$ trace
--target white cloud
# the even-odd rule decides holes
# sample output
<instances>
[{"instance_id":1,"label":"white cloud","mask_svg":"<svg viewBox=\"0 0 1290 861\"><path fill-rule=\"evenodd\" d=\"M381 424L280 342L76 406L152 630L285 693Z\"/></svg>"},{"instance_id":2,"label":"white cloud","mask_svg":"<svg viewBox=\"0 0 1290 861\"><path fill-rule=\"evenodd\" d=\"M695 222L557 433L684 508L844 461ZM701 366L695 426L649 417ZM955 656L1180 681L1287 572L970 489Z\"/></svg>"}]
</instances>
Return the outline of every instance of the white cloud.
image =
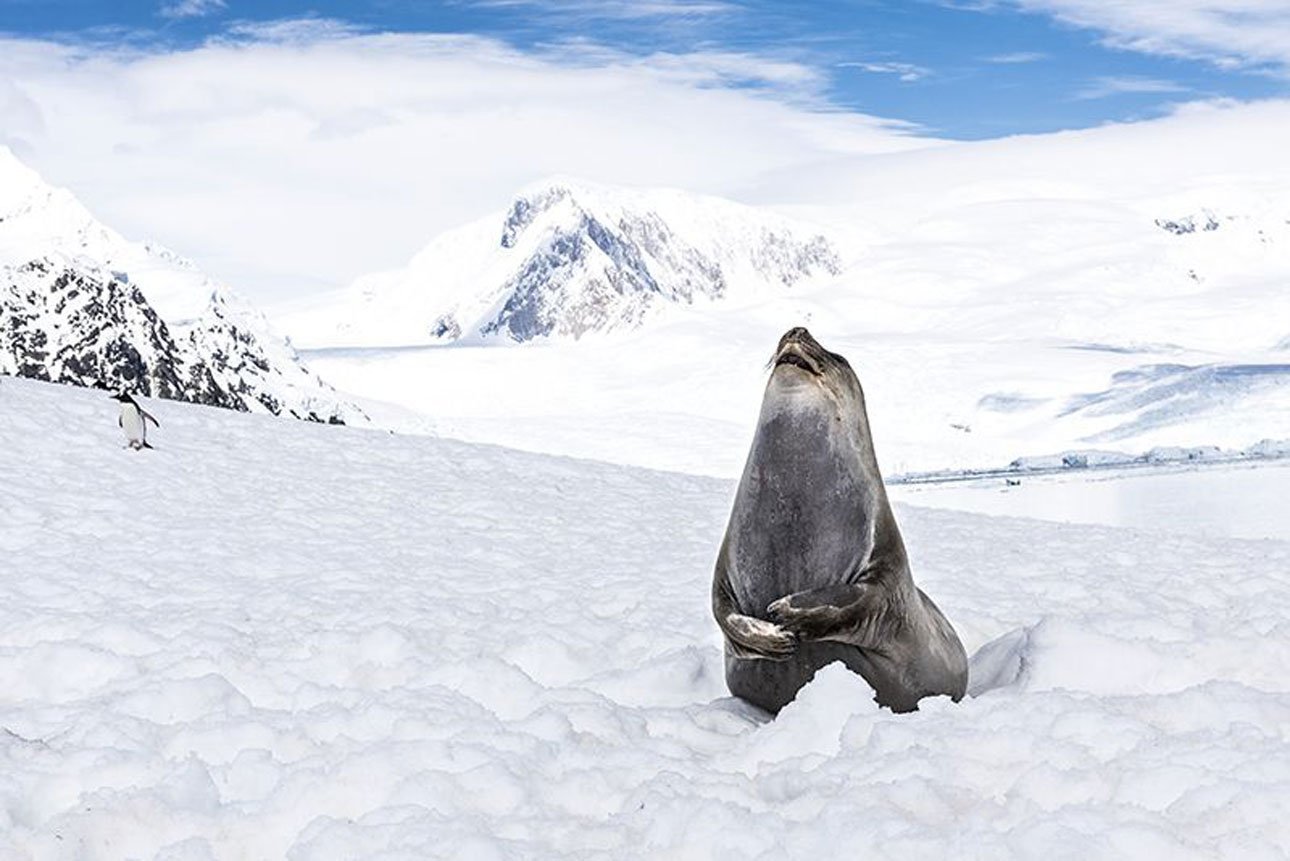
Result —
<instances>
[{"instance_id":1,"label":"white cloud","mask_svg":"<svg viewBox=\"0 0 1290 861\"><path fill-rule=\"evenodd\" d=\"M1076 93L1075 98L1083 100L1090 100L1125 94L1151 94L1188 92L1189 88L1170 81L1134 76L1103 76L1097 78L1090 84Z\"/></svg>"},{"instance_id":2,"label":"white cloud","mask_svg":"<svg viewBox=\"0 0 1290 861\"><path fill-rule=\"evenodd\" d=\"M581 43L529 53L477 37L359 33L341 23L315 20L240 27L222 39L191 50L130 53L0 38L0 143L7 143L51 182L71 188L100 218L130 236L164 242L255 297L277 299L317 285L338 285L368 271L400 265L436 233L503 207L519 187L560 172L606 183L675 186L736 197L767 174L790 177L797 166L861 152L890 151L922 145L907 125L832 110L819 99L820 77L806 66L752 55L710 52L632 56Z\"/></svg>"},{"instance_id":3,"label":"white cloud","mask_svg":"<svg viewBox=\"0 0 1290 861\"><path fill-rule=\"evenodd\" d=\"M901 62L842 62L837 65L844 68L850 67L877 74L889 74L898 76L899 80L903 82L913 82L923 79L931 74L931 70L927 68L913 64Z\"/></svg>"},{"instance_id":4,"label":"white cloud","mask_svg":"<svg viewBox=\"0 0 1290 861\"><path fill-rule=\"evenodd\" d=\"M1049 14L1068 24L1101 31L1110 46L1154 54L1210 61L1224 68L1272 66L1284 74L1290 71L1290 3L1282 0L1079 0L1009 0L1013 5L1027 11Z\"/></svg>"},{"instance_id":5,"label":"white cloud","mask_svg":"<svg viewBox=\"0 0 1290 861\"><path fill-rule=\"evenodd\" d=\"M1049 55L1043 52L1033 51L1021 51L990 56L985 58L986 62L997 64L1024 64L1041 61L1048 58Z\"/></svg>"},{"instance_id":6,"label":"white cloud","mask_svg":"<svg viewBox=\"0 0 1290 861\"><path fill-rule=\"evenodd\" d=\"M260 42L278 44L294 43L304 44L361 35L368 31L356 25L336 19L317 17L298 18L260 21L234 21L226 28L226 37L216 37L210 41L213 46L225 41L242 42Z\"/></svg>"},{"instance_id":7,"label":"white cloud","mask_svg":"<svg viewBox=\"0 0 1290 861\"><path fill-rule=\"evenodd\" d=\"M222 11L226 8L226 0L174 0L174 2L166 2L159 8L158 13L162 18L176 19L202 17Z\"/></svg>"},{"instance_id":8,"label":"white cloud","mask_svg":"<svg viewBox=\"0 0 1290 861\"><path fill-rule=\"evenodd\" d=\"M653 18L695 18L732 13L739 10L738 5L718 0L478 0L472 5L495 8L499 7L528 8L543 12L586 19L616 20L637 20Z\"/></svg>"}]
</instances>

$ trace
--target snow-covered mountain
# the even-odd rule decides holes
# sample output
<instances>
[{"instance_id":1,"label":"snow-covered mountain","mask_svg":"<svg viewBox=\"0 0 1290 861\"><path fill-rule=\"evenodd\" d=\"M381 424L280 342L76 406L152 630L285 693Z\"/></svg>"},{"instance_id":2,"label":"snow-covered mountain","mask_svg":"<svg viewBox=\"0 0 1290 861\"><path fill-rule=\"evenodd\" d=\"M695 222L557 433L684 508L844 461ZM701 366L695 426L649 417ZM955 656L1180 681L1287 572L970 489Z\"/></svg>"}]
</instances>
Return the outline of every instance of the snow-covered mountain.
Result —
<instances>
[{"instance_id":1,"label":"snow-covered mountain","mask_svg":"<svg viewBox=\"0 0 1290 861\"><path fill-rule=\"evenodd\" d=\"M668 190L627 190L556 178L519 193L506 211L437 237L403 269L360 278L339 300L290 318L296 337L317 344L387 345L498 338L519 342L548 337L577 339L589 333L631 329L662 308L730 297L754 297L840 273L842 263L836 246L815 228L724 200Z\"/></svg>"},{"instance_id":2,"label":"snow-covered mountain","mask_svg":"<svg viewBox=\"0 0 1290 861\"><path fill-rule=\"evenodd\" d=\"M0 147L0 372L59 382L128 389L138 393L247 411L292 415L303 419L336 423L363 420L363 414L303 365L289 343L276 334L263 315L232 291L203 274L194 264L157 245L129 241L97 221L68 191L49 186L5 149Z\"/></svg>"}]
</instances>

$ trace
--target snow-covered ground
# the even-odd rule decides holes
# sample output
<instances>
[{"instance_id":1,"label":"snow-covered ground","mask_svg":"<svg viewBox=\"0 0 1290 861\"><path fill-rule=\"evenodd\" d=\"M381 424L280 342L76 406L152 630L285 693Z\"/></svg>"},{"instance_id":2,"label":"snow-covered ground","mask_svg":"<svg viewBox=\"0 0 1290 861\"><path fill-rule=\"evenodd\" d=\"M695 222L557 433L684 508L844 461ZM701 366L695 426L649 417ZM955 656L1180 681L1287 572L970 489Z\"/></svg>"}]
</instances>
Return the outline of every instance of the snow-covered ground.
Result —
<instances>
[{"instance_id":1,"label":"snow-covered ground","mask_svg":"<svg viewBox=\"0 0 1290 861\"><path fill-rule=\"evenodd\" d=\"M0 857L21 859L678 858L1281 859L1290 841L1290 543L1051 523L897 506L918 581L955 623L973 659L972 695L959 705L938 699L905 716L876 709L860 678L827 668L774 723L726 696L708 594L711 566L734 488L727 482L417 436L292 423L169 402L148 402L160 422L151 452L122 450L113 403L100 393L3 378L0 389Z\"/></svg>"}]
</instances>

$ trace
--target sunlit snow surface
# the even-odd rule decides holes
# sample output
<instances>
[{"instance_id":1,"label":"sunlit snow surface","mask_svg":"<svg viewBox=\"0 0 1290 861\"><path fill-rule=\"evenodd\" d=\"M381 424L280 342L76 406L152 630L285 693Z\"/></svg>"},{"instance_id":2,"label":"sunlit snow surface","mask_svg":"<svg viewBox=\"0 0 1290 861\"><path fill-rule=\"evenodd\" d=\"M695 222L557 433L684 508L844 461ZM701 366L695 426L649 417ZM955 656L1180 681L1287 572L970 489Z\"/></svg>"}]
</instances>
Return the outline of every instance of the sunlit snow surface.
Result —
<instances>
[{"instance_id":1,"label":"sunlit snow surface","mask_svg":"<svg viewBox=\"0 0 1290 861\"><path fill-rule=\"evenodd\" d=\"M1034 517L1059 522L1095 523L1161 531L1235 537L1290 539L1290 460L1278 459L1255 465L1248 462L1202 467L1171 465L1120 470L1075 470L1065 474L1003 476L936 483L895 485L890 492L891 497L911 504L999 515Z\"/></svg>"},{"instance_id":2,"label":"sunlit snow surface","mask_svg":"<svg viewBox=\"0 0 1290 861\"><path fill-rule=\"evenodd\" d=\"M860 678L829 668L773 723L724 695L718 634L708 612L709 573L733 491L730 483L419 437L303 425L165 402L146 404L160 421L150 453L124 450L107 395L3 378L0 393L0 858L84 859L591 858L1283 858L1290 831L1290 543L1205 538L897 507L918 582L952 618L973 657L973 696L957 706L941 699L908 716L877 710Z\"/></svg>"}]
</instances>

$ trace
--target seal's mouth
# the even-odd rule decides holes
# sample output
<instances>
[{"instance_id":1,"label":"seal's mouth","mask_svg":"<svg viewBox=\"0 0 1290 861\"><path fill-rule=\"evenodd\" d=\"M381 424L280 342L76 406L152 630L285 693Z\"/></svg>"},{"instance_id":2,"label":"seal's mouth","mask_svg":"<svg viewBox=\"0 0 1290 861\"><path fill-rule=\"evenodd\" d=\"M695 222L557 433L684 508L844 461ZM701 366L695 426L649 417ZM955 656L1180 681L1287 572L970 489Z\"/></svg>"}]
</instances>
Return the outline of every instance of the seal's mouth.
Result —
<instances>
[{"instance_id":1,"label":"seal's mouth","mask_svg":"<svg viewBox=\"0 0 1290 861\"><path fill-rule=\"evenodd\" d=\"M776 367L783 365L792 365L800 368L815 376L820 376L821 372L811 360L790 346L784 349L777 357L774 363Z\"/></svg>"}]
</instances>

